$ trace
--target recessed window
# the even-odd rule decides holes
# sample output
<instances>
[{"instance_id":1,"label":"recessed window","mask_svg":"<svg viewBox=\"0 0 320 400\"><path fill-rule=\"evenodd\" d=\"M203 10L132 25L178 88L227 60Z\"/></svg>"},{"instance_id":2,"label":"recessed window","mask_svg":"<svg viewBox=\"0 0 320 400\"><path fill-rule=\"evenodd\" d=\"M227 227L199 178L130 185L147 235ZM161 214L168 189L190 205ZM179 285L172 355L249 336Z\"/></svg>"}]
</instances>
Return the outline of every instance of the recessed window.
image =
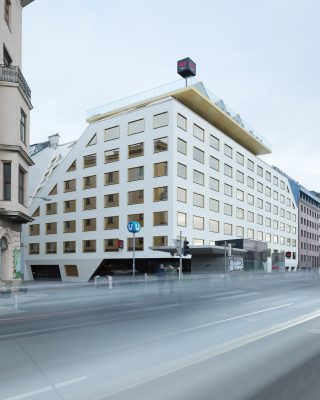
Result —
<instances>
[{"instance_id":1,"label":"recessed window","mask_svg":"<svg viewBox=\"0 0 320 400\"><path fill-rule=\"evenodd\" d=\"M108 186L109 185L119 184L119 171L111 171L104 174L104 185Z\"/></svg>"},{"instance_id":2,"label":"recessed window","mask_svg":"<svg viewBox=\"0 0 320 400\"><path fill-rule=\"evenodd\" d=\"M263 177L263 168L262 167L258 165L257 168L257 174L262 177Z\"/></svg>"},{"instance_id":3,"label":"recessed window","mask_svg":"<svg viewBox=\"0 0 320 400\"><path fill-rule=\"evenodd\" d=\"M18 178L19 176L18 183L18 200L20 204L24 205L25 203L25 188L26 172L20 166L19 168L19 173Z\"/></svg>"},{"instance_id":4,"label":"recessed window","mask_svg":"<svg viewBox=\"0 0 320 400\"><path fill-rule=\"evenodd\" d=\"M11 162L4 162L3 165L3 200L8 201L12 200L11 199Z\"/></svg>"},{"instance_id":5,"label":"recessed window","mask_svg":"<svg viewBox=\"0 0 320 400\"><path fill-rule=\"evenodd\" d=\"M64 241L63 244L63 252L66 253L76 253L76 241Z\"/></svg>"},{"instance_id":6,"label":"recessed window","mask_svg":"<svg viewBox=\"0 0 320 400\"><path fill-rule=\"evenodd\" d=\"M267 186L265 188L265 192L266 196L271 197L271 188Z\"/></svg>"},{"instance_id":7,"label":"recessed window","mask_svg":"<svg viewBox=\"0 0 320 400\"><path fill-rule=\"evenodd\" d=\"M109 217L104 217L104 229L106 230L110 230L119 229L119 216L107 216Z\"/></svg>"},{"instance_id":8,"label":"recessed window","mask_svg":"<svg viewBox=\"0 0 320 400\"><path fill-rule=\"evenodd\" d=\"M277 186L278 186L278 179L275 175L273 178L273 184Z\"/></svg>"},{"instance_id":9,"label":"recessed window","mask_svg":"<svg viewBox=\"0 0 320 400\"><path fill-rule=\"evenodd\" d=\"M215 212L219 212L219 201L215 199L210 198L209 201L209 206L210 210Z\"/></svg>"},{"instance_id":10,"label":"recessed window","mask_svg":"<svg viewBox=\"0 0 320 400\"><path fill-rule=\"evenodd\" d=\"M64 213L73 212L77 211L76 210L76 200L66 200L68 201L64 201Z\"/></svg>"},{"instance_id":11,"label":"recessed window","mask_svg":"<svg viewBox=\"0 0 320 400\"><path fill-rule=\"evenodd\" d=\"M168 236L153 236L153 246L167 246L168 244Z\"/></svg>"},{"instance_id":12,"label":"recessed window","mask_svg":"<svg viewBox=\"0 0 320 400\"><path fill-rule=\"evenodd\" d=\"M29 236L39 235L40 231L40 224L32 224L34 225L29 225Z\"/></svg>"},{"instance_id":13,"label":"recessed window","mask_svg":"<svg viewBox=\"0 0 320 400\"><path fill-rule=\"evenodd\" d=\"M144 238L142 237L136 237L135 240L135 251L143 251L144 249ZM127 247L128 251L133 251L133 238L131 237L127 239Z\"/></svg>"},{"instance_id":14,"label":"recessed window","mask_svg":"<svg viewBox=\"0 0 320 400\"><path fill-rule=\"evenodd\" d=\"M57 243L55 242L46 242L45 245L45 253L48 254L56 254L57 252Z\"/></svg>"},{"instance_id":15,"label":"recessed window","mask_svg":"<svg viewBox=\"0 0 320 400\"><path fill-rule=\"evenodd\" d=\"M139 222L142 227L144 226L144 214L142 213L138 214L132 214L128 215L128 223L134 221Z\"/></svg>"},{"instance_id":16,"label":"recessed window","mask_svg":"<svg viewBox=\"0 0 320 400\"><path fill-rule=\"evenodd\" d=\"M193 182L195 183L203 186L204 184L204 174L196 170L193 170Z\"/></svg>"},{"instance_id":17,"label":"recessed window","mask_svg":"<svg viewBox=\"0 0 320 400\"><path fill-rule=\"evenodd\" d=\"M162 137L164 138L160 138L154 139L154 153L162 152L163 151L167 151L168 149L168 137Z\"/></svg>"},{"instance_id":18,"label":"recessed window","mask_svg":"<svg viewBox=\"0 0 320 400\"><path fill-rule=\"evenodd\" d=\"M265 173L265 177L267 181L271 182L271 173L267 171Z\"/></svg>"},{"instance_id":19,"label":"recessed window","mask_svg":"<svg viewBox=\"0 0 320 400\"><path fill-rule=\"evenodd\" d=\"M129 191L128 194L128 204L131 205L136 204L140 204L144 202L144 190L136 190L134 191Z\"/></svg>"},{"instance_id":20,"label":"recessed window","mask_svg":"<svg viewBox=\"0 0 320 400\"><path fill-rule=\"evenodd\" d=\"M257 214L257 224L262 225L263 225L263 216L259 214Z\"/></svg>"},{"instance_id":21,"label":"recessed window","mask_svg":"<svg viewBox=\"0 0 320 400\"><path fill-rule=\"evenodd\" d=\"M67 220L69 221L64 221L63 224L64 229L64 233L72 233L76 232L76 220Z\"/></svg>"},{"instance_id":22,"label":"recessed window","mask_svg":"<svg viewBox=\"0 0 320 400\"><path fill-rule=\"evenodd\" d=\"M224 186L224 194L228 196L232 197L233 193L233 189L232 186L229 185L225 183Z\"/></svg>"},{"instance_id":23,"label":"recessed window","mask_svg":"<svg viewBox=\"0 0 320 400\"><path fill-rule=\"evenodd\" d=\"M104 206L107 208L111 207L115 207L119 206L119 193L115 193L113 194L109 194L104 196Z\"/></svg>"},{"instance_id":24,"label":"recessed window","mask_svg":"<svg viewBox=\"0 0 320 400\"><path fill-rule=\"evenodd\" d=\"M187 201L187 190L179 187L177 189L177 199L178 201L186 203Z\"/></svg>"},{"instance_id":25,"label":"recessed window","mask_svg":"<svg viewBox=\"0 0 320 400\"><path fill-rule=\"evenodd\" d=\"M254 205L254 196L250 194L247 194L247 203L250 205Z\"/></svg>"},{"instance_id":26,"label":"recessed window","mask_svg":"<svg viewBox=\"0 0 320 400\"><path fill-rule=\"evenodd\" d=\"M214 178L210 177L209 181L209 185L210 189L214 190L215 191L219 192L219 180L218 180Z\"/></svg>"},{"instance_id":27,"label":"recessed window","mask_svg":"<svg viewBox=\"0 0 320 400\"><path fill-rule=\"evenodd\" d=\"M274 205L273 208L273 213L276 215L278 215L278 211L279 209L277 208L279 207Z\"/></svg>"},{"instance_id":28,"label":"recessed window","mask_svg":"<svg viewBox=\"0 0 320 400\"><path fill-rule=\"evenodd\" d=\"M247 183L248 187L253 188L254 188L254 179L248 176L247 179Z\"/></svg>"},{"instance_id":29,"label":"recessed window","mask_svg":"<svg viewBox=\"0 0 320 400\"><path fill-rule=\"evenodd\" d=\"M232 178L233 174L233 170L231 166L227 164L224 164L224 174L227 176Z\"/></svg>"},{"instance_id":30,"label":"recessed window","mask_svg":"<svg viewBox=\"0 0 320 400\"><path fill-rule=\"evenodd\" d=\"M219 233L219 221L213 220L210 219L209 222L209 230L210 232Z\"/></svg>"},{"instance_id":31,"label":"recessed window","mask_svg":"<svg viewBox=\"0 0 320 400\"><path fill-rule=\"evenodd\" d=\"M267 212L271 212L271 203L267 202L265 202L265 209Z\"/></svg>"},{"instance_id":32,"label":"recessed window","mask_svg":"<svg viewBox=\"0 0 320 400\"><path fill-rule=\"evenodd\" d=\"M254 213L249 211L247 211L247 220L250 222L254 222Z\"/></svg>"},{"instance_id":33,"label":"recessed window","mask_svg":"<svg viewBox=\"0 0 320 400\"><path fill-rule=\"evenodd\" d=\"M210 156L209 160L209 164L210 168L215 169L213 170L219 171L219 160L216 158L212 156Z\"/></svg>"},{"instance_id":34,"label":"recessed window","mask_svg":"<svg viewBox=\"0 0 320 400\"><path fill-rule=\"evenodd\" d=\"M204 152L196 147L193 147L193 158L194 160L199 162L203 164L204 162Z\"/></svg>"},{"instance_id":35,"label":"recessed window","mask_svg":"<svg viewBox=\"0 0 320 400\"><path fill-rule=\"evenodd\" d=\"M144 166L138 166L140 167L129 168L128 171L128 182L140 180L143 180L144 178Z\"/></svg>"},{"instance_id":36,"label":"recessed window","mask_svg":"<svg viewBox=\"0 0 320 400\"><path fill-rule=\"evenodd\" d=\"M265 236L265 240L267 243L271 243L271 234L270 233L266 233Z\"/></svg>"},{"instance_id":37,"label":"recessed window","mask_svg":"<svg viewBox=\"0 0 320 400\"><path fill-rule=\"evenodd\" d=\"M47 203L46 206L46 215L50 215L57 214L57 203Z\"/></svg>"},{"instance_id":38,"label":"recessed window","mask_svg":"<svg viewBox=\"0 0 320 400\"><path fill-rule=\"evenodd\" d=\"M244 183L244 174L241 172L237 170L236 173L236 180L241 183Z\"/></svg>"},{"instance_id":39,"label":"recessed window","mask_svg":"<svg viewBox=\"0 0 320 400\"><path fill-rule=\"evenodd\" d=\"M204 218L199 216L193 216L193 228L195 229L204 230Z\"/></svg>"},{"instance_id":40,"label":"recessed window","mask_svg":"<svg viewBox=\"0 0 320 400\"><path fill-rule=\"evenodd\" d=\"M199 207L204 208L204 195L202 195L198 193L193 193L193 205Z\"/></svg>"},{"instance_id":41,"label":"recessed window","mask_svg":"<svg viewBox=\"0 0 320 400\"><path fill-rule=\"evenodd\" d=\"M187 215L186 213L178 212L177 215L177 224L178 226L182 226L186 227L187 225Z\"/></svg>"},{"instance_id":42,"label":"recessed window","mask_svg":"<svg viewBox=\"0 0 320 400\"><path fill-rule=\"evenodd\" d=\"M220 145L219 147L220 142L218 138L212 135L210 135L209 140L209 142L210 146L217 150L219 150Z\"/></svg>"},{"instance_id":43,"label":"recessed window","mask_svg":"<svg viewBox=\"0 0 320 400\"><path fill-rule=\"evenodd\" d=\"M185 155L187 155L187 142L179 138L177 140L177 151Z\"/></svg>"},{"instance_id":44,"label":"recessed window","mask_svg":"<svg viewBox=\"0 0 320 400\"><path fill-rule=\"evenodd\" d=\"M242 190L238 189L237 188L236 195L237 200L244 201L244 192Z\"/></svg>"},{"instance_id":45,"label":"recessed window","mask_svg":"<svg viewBox=\"0 0 320 400\"><path fill-rule=\"evenodd\" d=\"M247 168L252 171L254 171L254 162L252 160L248 159L247 162Z\"/></svg>"},{"instance_id":46,"label":"recessed window","mask_svg":"<svg viewBox=\"0 0 320 400\"><path fill-rule=\"evenodd\" d=\"M224 223L224 234L227 235L232 235L232 224L226 223Z\"/></svg>"},{"instance_id":47,"label":"recessed window","mask_svg":"<svg viewBox=\"0 0 320 400\"><path fill-rule=\"evenodd\" d=\"M168 200L168 187L166 186L162 187L158 187L153 189L153 201L155 202L160 201L164 201Z\"/></svg>"},{"instance_id":48,"label":"recessed window","mask_svg":"<svg viewBox=\"0 0 320 400\"><path fill-rule=\"evenodd\" d=\"M64 265L66 278L67 277L78 277L79 275L77 265Z\"/></svg>"},{"instance_id":49,"label":"recessed window","mask_svg":"<svg viewBox=\"0 0 320 400\"><path fill-rule=\"evenodd\" d=\"M240 219L244 219L244 209L240 208L237 207L236 212L236 217Z\"/></svg>"},{"instance_id":50,"label":"recessed window","mask_svg":"<svg viewBox=\"0 0 320 400\"><path fill-rule=\"evenodd\" d=\"M203 129L197 125L195 123L193 126L193 136L197 138L202 141L204 141L204 129Z\"/></svg>"},{"instance_id":51,"label":"recessed window","mask_svg":"<svg viewBox=\"0 0 320 400\"><path fill-rule=\"evenodd\" d=\"M285 190L285 182L281 180L280 183L280 188L284 190Z\"/></svg>"},{"instance_id":52,"label":"recessed window","mask_svg":"<svg viewBox=\"0 0 320 400\"><path fill-rule=\"evenodd\" d=\"M97 188L96 187L96 175L91 176L83 177L83 189Z\"/></svg>"},{"instance_id":53,"label":"recessed window","mask_svg":"<svg viewBox=\"0 0 320 400\"><path fill-rule=\"evenodd\" d=\"M153 125L154 129L166 126L170 125L169 124L169 113L167 112L162 112L164 113L157 114L153 116Z\"/></svg>"},{"instance_id":54,"label":"recessed window","mask_svg":"<svg viewBox=\"0 0 320 400\"><path fill-rule=\"evenodd\" d=\"M138 119L140 120L133 121L128 123L128 135L131 135L139 133L144 132L145 128L145 123L144 119Z\"/></svg>"},{"instance_id":55,"label":"recessed window","mask_svg":"<svg viewBox=\"0 0 320 400\"><path fill-rule=\"evenodd\" d=\"M236 160L239 164L244 165L244 155L238 152L236 154Z\"/></svg>"},{"instance_id":56,"label":"recessed window","mask_svg":"<svg viewBox=\"0 0 320 400\"><path fill-rule=\"evenodd\" d=\"M154 177L168 176L168 165L167 160L166 162L154 163Z\"/></svg>"},{"instance_id":57,"label":"recessed window","mask_svg":"<svg viewBox=\"0 0 320 400\"><path fill-rule=\"evenodd\" d=\"M224 204L224 214L230 216L232 216L232 205L225 203Z\"/></svg>"},{"instance_id":58,"label":"recessed window","mask_svg":"<svg viewBox=\"0 0 320 400\"><path fill-rule=\"evenodd\" d=\"M96 197L88 197L83 199L83 210L89 210L96 209Z\"/></svg>"},{"instance_id":59,"label":"recessed window","mask_svg":"<svg viewBox=\"0 0 320 400\"><path fill-rule=\"evenodd\" d=\"M134 144L128 146L128 158L132 158L139 157L144 155L144 143L142 142Z\"/></svg>"},{"instance_id":60,"label":"recessed window","mask_svg":"<svg viewBox=\"0 0 320 400\"><path fill-rule=\"evenodd\" d=\"M237 226L236 229L236 236L239 237L243 238L244 236L244 228L240 226Z\"/></svg>"},{"instance_id":61,"label":"recessed window","mask_svg":"<svg viewBox=\"0 0 320 400\"><path fill-rule=\"evenodd\" d=\"M181 177L182 178L187 179L187 166L183 164L179 163L177 165L177 176Z\"/></svg>"},{"instance_id":62,"label":"recessed window","mask_svg":"<svg viewBox=\"0 0 320 400\"><path fill-rule=\"evenodd\" d=\"M257 182L257 191L261 193L263 193L263 184L261 182Z\"/></svg>"},{"instance_id":63,"label":"recessed window","mask_svg":"<svg viewBox=\"0 0 320 400\"><path fill-rule=\"evenodd\" d=\"M87 168L91 167L96 166L96 154L90 154L92 155L87 155L83 157L83 168Z\"/></svg>"},{"instance_id":64,"label":"recessed window","mask_svg":"<svg viewBox=\"0 0 320 400\"><path fill-rule=\"evenodd\" d=\"M257 198L257 207L261 209L263 209L263 200L259 198Z\"/></svg>"},{"instance_id":65,"label":"recessed window","mask_svg":"<svg viewBox=\"0 0 320 400\"><path fill-rule=\"evenodd\" d=\"M159 212L154 212L153 215L153 226L157 226L168 225L168 211L161 211Z\"/></svg>"},{"instance_id":66,"label":"recessed window","mask_svg":"<svg viewBox=\"0 0 320 400\"><path fill-rule=\"evenodd\" d=\"M232 158L232 148L226 144L224 146L224 153L227 157Z\"/></svg>"},{"instance_id":67,"label":"recessed window","mask_svg":"<svg viewBox=\"0 0 320 400\"><path fill-rule=\"evenodd\" d=\"M76 160L74 160L67 170L67 172L75 171L76 169Z\"/></svg>"},{"instance_id":68,"label":"recessed window","mask_svg":"<svg viewBox=\"0 0 320 400\"><path fill-rule=\"evenodd\" d=\"M109 141L111 140L118 139L120 136L120 126L115 126L113 127L112 127L105 129L105 133L104 138L105 141Z\"/></svg>"},{"instance_id":69,"label":"recessed window","mask_svg":"<svg viewBox=\"0 0 320 400\"><path fill-rule=\"evenodd\" d=\"M57 184L55 185L54 186L49 193L49 195L56 195L57 193Z\"/></svg>"},{"instance_id":70,"label":"recessed window","mask_svg":"<svg viewBox=\"0 0 320 400\"><path fill-rule=\"evenodd\" d=\"M20 115L20 139L25 145L26 143L26 118L27 118L25 113L21 108Z\"/></svg>"},{"instance_id":71,"label":"recessed window","mask_svg":"<svg viewBox=\"0 0 320 400\"><path fill-rule=\"evenodd\" d=\"M96 240L83 240L82 245L83 249L83 253L96 252Z\"/></svg>"},{"instance_id":72,"label":"recessed window","mask_svg":"<svg viewBox=\"0 0 320 400\"><path fill-rule=\"evenodd\" d=\"M119 240L116 238L107 238L109 239L104 239L104 251L106 252L110 252L119 251Z\"/></svg>"},{"instance_id":73,"label":"recessed window","mask_svg":"<svg viewBox=\"0 0 320 400\"><path fill-rule=\"evenodd\" d=\"M252 239L253 241L254 237L254 230L250 228L248 228L247 231L247 237L248 239Z\"/></svg>"},{"instance_id":74,"label":"recessed window","mask_svg":"<svg viewBox=\"0 0 320 400\"><path fill-rule=\"evenodd\" d=\"M115 149L109 150L104 152L105 158L105 163L110 163L114 162L119 161L119 154L120 156L119 148L117 148Z\"/></svg>"},{"instance_id":75,"label":"recessed window","mask_svg":"<svg viewBox=\"0 0 320 400\"><path fill-rule=\"evenodd\" d=\"M182 115L179 112L177 115L177 126L182 129L186 131L187 131L187 118Z\"/></svg>"},{"instance_id":76,"label":"recessed window","mask_svg":"<svg viewBox=\"0 0 320 400\"><path fill-rule=\"evenodd\" d=\"M83 219L83 232L90 231L95 231L96 229L96 218L86 218L88 219Z\"/></svg>"},{"instance_id":77,"label":"recessed window","mask_svg":"<svg viewBox=\"0 0 320 400\"><path fill-rule=\"evenodd\" d=\"M70 180L64 181L64 192L71 192L76 190L76 179L74 179Z\"/></svg>"},{"instance_id":78,"label":"recessed window","mask_svg":"<svg viewBox=\"0 0 320 400\"><path fill-rule=\"evenodd\" d=\"M97 143L97 134L95 133L94 135L90 140L86 146L88 147L94 145L98 144Z\"/></svg>"},{"instance_id":79,"label":"recessed window","mask_svg":"<svg viewBox=\"0 0 320 400\"><path fill-rule=\"evenodd\" d=\"M267 217L265 219L265 226L267 227L271 227L271 219Z\"/></svg>"},{"instance_id":80,"label":"recessed window","mask_svg":"<svg viewBox=\"0 0 320 400\"><path fill-rule=\"evenodd\" d=\"M46 235L51 234L56 234L57 232L57 223L55 222L49 222L51 223L46 223L45 226L45 231Z\"/></svg>"},{"instance_id":81,"label":"recessed window","mask_svg":"<svg viewBox=\"0 0 320 400\"><path fill-rule=\"evenodd\" d=\"M29 243L29 252L30 256L32 254L39 254L39 243Z\"/></svg>"}]
</instances>

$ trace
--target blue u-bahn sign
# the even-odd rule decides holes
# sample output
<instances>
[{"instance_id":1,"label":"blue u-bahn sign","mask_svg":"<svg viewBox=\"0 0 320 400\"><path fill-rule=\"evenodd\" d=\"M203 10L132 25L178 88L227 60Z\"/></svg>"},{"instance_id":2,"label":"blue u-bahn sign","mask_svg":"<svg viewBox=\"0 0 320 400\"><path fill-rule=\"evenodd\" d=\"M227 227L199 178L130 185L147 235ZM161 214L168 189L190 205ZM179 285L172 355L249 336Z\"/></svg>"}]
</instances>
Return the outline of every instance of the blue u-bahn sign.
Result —
<instances>
[{"instance_id":1,"label":"blue u-bahn sign","mask_svg":"<svg viewBox=\"0 0 320 400\"><path fill-rule=\"evenodd\" d=\"M136 221L133 221L128 223L127 228L130 233L136 233L140 231L141 227L140 223Z\"/></svg>"}]
</instances>

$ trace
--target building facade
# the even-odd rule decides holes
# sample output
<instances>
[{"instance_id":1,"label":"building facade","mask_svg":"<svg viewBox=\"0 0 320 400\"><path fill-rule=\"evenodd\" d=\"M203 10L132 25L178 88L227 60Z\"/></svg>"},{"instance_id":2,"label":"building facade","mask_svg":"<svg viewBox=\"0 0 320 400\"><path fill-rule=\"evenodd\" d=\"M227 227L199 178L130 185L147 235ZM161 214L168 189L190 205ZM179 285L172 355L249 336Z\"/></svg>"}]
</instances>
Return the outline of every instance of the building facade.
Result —
<instances>
[{"instance_id":1,"label":"building facade","mask_svg":"<svg viewBox=\"0 0 320 400\"><path fill-rule=\"evenodd\" d=\"M1 60L0 69L0 183L0 280L9 280L20 276L20 249L21 241L20 234L22 225L32 220L28 215L28 168L33 163L29 155L28 149L29 145L30 129L31 91L21 71L22 15L23 8L33 0L0 0L0 56Z\"/></svg>"},{"instance_id":2,"label":"building facade","mask_svg":"<svg viewBox=\"0 0 320 400\"><path fill-rule=\"evenodd\" d=\"M194 246L214 245L215 241L236 238L253 239L268 243L269 255L265 269L270 271L272 267L271 254L292 254L284 260L287 267L296 269L298 255L297 210L288 180L258 156L271 152L270 146L237 115L233 114L221 100L214 98L200 82L186 87L184 81L179 82L91 111L88 119L89 125L83 134L64 156L59 165L38 188L37 196L50 197L50 203L37 198L31 202L30 211L34 221L29 224L25 240L28 246L26 257L26 279L38 278L44 270L61 279L87 280L103 266L131 267L133 239L127 228L128 221L139 221L142 227L135 240L138 272L154 271L160 260L176 258L158 250L160 246L171 246L181 233Z\"/></svg>"},{"instance_id":3,"label":"building facade","mask_svg":"<svg viewBox=\"0 0 320 400\"><path fill-rule=\"evenodd\" d=\"M314 191L309 191L298 182L285 174L277 168L274 168L287 177L293 193L298 212L298 242L299 254L298 267L301 269L319 269L320 244L319 242L320 234L320 194Z\"/></svg>"}]
</instances>

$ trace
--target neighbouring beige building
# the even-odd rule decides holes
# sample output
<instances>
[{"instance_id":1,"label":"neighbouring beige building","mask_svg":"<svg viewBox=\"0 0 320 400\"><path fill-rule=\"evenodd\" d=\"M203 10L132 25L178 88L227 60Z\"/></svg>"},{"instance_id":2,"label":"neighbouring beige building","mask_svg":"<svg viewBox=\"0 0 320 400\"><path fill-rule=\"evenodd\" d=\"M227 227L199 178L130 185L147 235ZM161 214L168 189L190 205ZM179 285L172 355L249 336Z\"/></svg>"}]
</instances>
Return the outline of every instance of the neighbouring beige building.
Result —
<instances>
[{"instance_id":1,"label":"neighbouring beige building","mask_svg":"<svg viewBox=\"0 0 320 400\"><path fill-rule=\"evenodd\" d=\"M28 167L34 164L28 154L30 130L31 91L21 71L22 45L22 10L34 0L0 0L0 280L10 280L20 276L20 264L21 228L22 224L32 221L28 214Z\"/></svg>"}]
</instances>

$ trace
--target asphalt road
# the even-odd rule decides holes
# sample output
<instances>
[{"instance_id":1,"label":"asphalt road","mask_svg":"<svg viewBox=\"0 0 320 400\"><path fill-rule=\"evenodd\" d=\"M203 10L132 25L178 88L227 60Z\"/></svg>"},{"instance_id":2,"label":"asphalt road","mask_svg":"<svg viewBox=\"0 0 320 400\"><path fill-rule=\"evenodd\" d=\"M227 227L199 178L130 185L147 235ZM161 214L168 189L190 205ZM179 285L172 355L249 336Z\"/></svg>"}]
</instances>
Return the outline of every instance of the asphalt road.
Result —
<instances>
[{"instance_id":1,"label":"asphalt road","mask_svg":"<svg viewBox=\"0 0 320 400\"><path fill-rule=\"evenodd\" d=\"M155 282L131 284L115 283L112 289L105 285L97 288L93 285L73 286L32 284L28 286L28 292L7 298L0 296L0 400L54 400L58 399L97 400L140 400L213 399L218 400L319 399L320 387L320 279L306 273L289 273L267 277L262 274L250 279L240 276L226 280L206 276L198 279L185 278L181 285L165 283L163 288Z\"/></svg>"}]
</instances>

